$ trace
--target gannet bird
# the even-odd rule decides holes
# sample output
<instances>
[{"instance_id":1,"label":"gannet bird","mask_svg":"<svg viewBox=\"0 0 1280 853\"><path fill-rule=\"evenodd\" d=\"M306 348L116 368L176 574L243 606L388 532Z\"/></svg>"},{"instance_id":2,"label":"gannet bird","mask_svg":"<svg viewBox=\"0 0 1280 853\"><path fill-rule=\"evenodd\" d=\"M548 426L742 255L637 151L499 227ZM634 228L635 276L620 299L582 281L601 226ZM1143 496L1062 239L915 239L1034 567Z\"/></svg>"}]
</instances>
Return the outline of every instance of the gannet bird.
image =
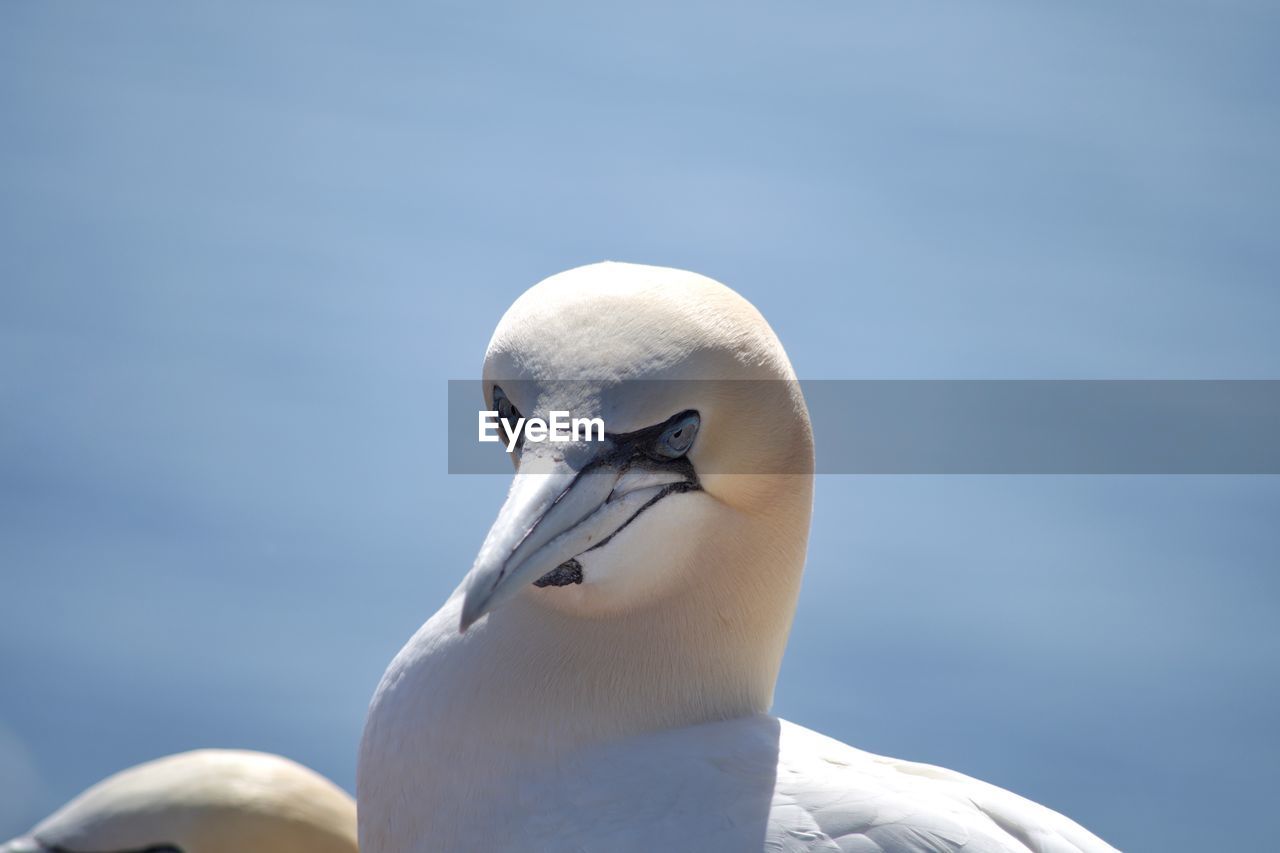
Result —
<instances>
[{"instance_id":1,"label":"gannet bird","mask_svg":"<svg viewBox=\"0 0 1280 853\"><path fill-rule=\"evenodd\" d=\"M509 420L561 411L604 419L605 441L525 442L512 450L516 473L509 494L462 585L395 657L373 696L360 749L357 787L361 846L365 853L427 853L431 851L1096 851L1113 849L1070 820L1004 790L946 769L869 754L767 714L797 598L805 558L813 487L813 440L805 403L782 345L756 308L728 288L696 273L606 262L555 275L522 294L501 320L484 357L483 406Z\"/></svg>"},{"instance_id":2,"label":"gannet bird","mask_svg":"<svg viewBox=\"0 0 1280 853\"><path fill-rule=\"evenodd\" d=\"M316 772L280 756L252 751L206 749L169 756L128 768L92 786L35 827L28 835L0 846L0 853L357 853L355 803L349 795Z\"/></svg>"}]
</instances>

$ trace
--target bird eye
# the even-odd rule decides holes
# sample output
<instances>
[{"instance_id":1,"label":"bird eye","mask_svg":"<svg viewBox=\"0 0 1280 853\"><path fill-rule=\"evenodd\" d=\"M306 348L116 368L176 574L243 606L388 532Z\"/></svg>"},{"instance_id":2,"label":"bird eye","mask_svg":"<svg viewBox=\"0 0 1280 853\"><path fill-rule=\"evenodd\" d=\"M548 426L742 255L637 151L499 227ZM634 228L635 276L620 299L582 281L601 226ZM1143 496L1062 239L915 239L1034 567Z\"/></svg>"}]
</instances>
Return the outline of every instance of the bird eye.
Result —
<instances>
[{"instance_id":1,"label":"bird eye","mask_svg":"<svg viewBox=\"0 0 1280 853\"><path fill-rule=\"evenodd\" d=\"M700 424L700 415L696 412L691 411L678 414L661 433L655 446L656 452L663 457L670 459L674 459L684 456L692 446Z\"/></svg>"},{"instance_id":2,"label":"bird eye","mask_svg":"<svg viewBox=\"0 0 1280 853\"><path fill-rule=\"evenodd\" d=\"M514 424L523 417L500 386L495 385L493 391L493 406L499 417L506 435L504 443L510 443L511 437L514 433ZM523 435L520 435L520 444L523 445Z\"/></svg>"}]
</instances>

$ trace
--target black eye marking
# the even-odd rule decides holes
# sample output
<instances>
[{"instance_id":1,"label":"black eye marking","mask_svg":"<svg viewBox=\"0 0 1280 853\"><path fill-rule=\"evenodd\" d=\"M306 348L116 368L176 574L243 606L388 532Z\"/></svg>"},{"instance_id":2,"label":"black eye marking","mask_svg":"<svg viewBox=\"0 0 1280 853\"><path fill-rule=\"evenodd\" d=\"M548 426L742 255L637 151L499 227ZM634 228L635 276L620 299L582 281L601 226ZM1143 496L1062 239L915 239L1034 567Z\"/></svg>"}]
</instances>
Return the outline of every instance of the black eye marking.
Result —
<instances>
[{"instance_id":1,"label":"black eye marking","mask_svg":"<svg viewBox=\"0 0 1280 853\"><path fill-rule=\"evenodd\" d=\"M636 465L658 465L680 471L695 487L701 487L696 472L686 453L692 448L700 422L700 414L694 410L685 410L659 424L627 433L607 434L614 447L609 453L592 464L612 464L624 470Z\"/></svg>"},{"instance_id":2,"label":"black eye marking","mask_svg":"<svg viewBox=\"0 0 1280 853\"><path fill-rule=\"evenodd\" d=\"M514 405L500 386L495 385L493 389L493 407L498 413L500 422L505 433L504 446L509 445L514 434L514 424L523 417L519 410ZM516 444L516 451L522 449L525 439L522 432Z\"/></svg>"},{"instance_id":3,"label":"black eye marking","mask_svg":"<svg viewBox=\"0 0 1280 853\"><path fill-rule=\"evenodd\" d=\"M680 463L694 443L700 424L700 414L695 410L684 410L659 424L631 432L609 435L616 448L613 458L620 456L630 459L642 457L657 463Z\"/></svg>"}]
</instances>

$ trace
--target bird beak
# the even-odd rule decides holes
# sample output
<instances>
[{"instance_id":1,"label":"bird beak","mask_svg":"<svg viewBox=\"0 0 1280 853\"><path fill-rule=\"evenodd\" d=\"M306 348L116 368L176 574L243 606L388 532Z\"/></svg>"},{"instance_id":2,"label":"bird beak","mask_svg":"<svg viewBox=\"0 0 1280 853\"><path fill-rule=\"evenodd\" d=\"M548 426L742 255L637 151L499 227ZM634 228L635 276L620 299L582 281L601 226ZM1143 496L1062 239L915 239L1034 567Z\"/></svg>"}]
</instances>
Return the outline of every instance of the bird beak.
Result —
<instances>
[{"instance_id":1,"label":"bird beak","mask_svg":"<svg viewBox=\"0 0 1280 853\"><path fill-rule=\"evenodd\" d=\"M605 440L585 451L580 444L571 449L578 452L575 464L567 460L571 453L530 448L523 456L506 501L489 532L466 579L459 631L466 631L473 623L564 563L603 543L650 503L691 480L686 469L655 464L632 457Z\"/></svg>"}]
</instances>

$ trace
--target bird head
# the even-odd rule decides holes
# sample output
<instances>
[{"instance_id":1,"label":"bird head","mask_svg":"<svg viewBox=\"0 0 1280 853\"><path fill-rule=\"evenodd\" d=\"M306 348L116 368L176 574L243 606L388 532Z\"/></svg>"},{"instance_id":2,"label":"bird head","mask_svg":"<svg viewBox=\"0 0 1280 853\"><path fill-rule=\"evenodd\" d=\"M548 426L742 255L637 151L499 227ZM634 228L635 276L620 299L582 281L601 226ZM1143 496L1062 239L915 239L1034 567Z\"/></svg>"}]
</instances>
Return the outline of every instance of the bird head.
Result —
<instances>
[{"instance_id":1,"label":"bird head","mask_svg":"<svg viewBox=\"0 0 1280 853\"><path fill-rule=\"evenodd\" d=\"M501 319L486 352L482 387L485 407L500 413L515 473L510 491L464 583L461 631L517 596L526 595L560 611L591 619L644 607L696 585L711 564L722 570L748 545L759 548L777 525L797 525L807 532L813 469L812 435L805 404L790 363L774 332L753 305L725 286L693 272L604 262L547 278L521 296ZM559 411L566 441L552 441L541 431L518 435L513 424L554 421Z\"/></svg>"}]
</instances>

